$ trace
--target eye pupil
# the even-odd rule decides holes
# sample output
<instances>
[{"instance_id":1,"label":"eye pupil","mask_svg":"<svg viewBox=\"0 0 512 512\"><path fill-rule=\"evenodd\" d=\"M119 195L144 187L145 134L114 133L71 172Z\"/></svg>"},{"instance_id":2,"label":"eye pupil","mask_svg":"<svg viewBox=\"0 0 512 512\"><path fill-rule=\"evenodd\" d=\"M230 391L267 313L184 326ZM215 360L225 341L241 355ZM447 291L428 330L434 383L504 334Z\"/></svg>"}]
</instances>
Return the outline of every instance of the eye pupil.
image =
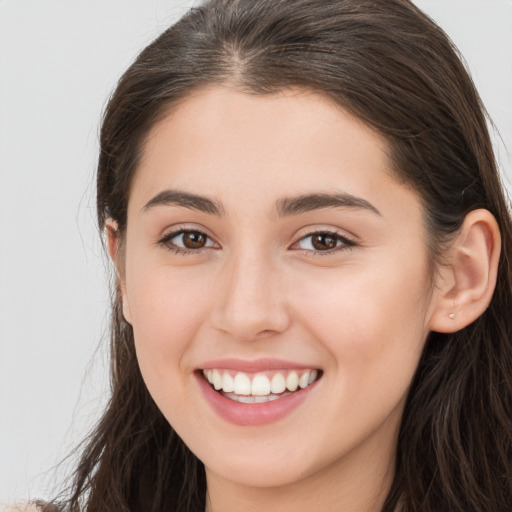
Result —
<instances>
[{"instance_id":1,"label":"eye pupil","mask_svg":"<svg viewBox=\"0 0 512 512\"><path fill-rule=\"evenodd\" d=\"M335 236L325 233L321 233L313 235L312 240L312 244L315 249L320 250L328 250L336 248L337 244L337 239Z\"/></svg>"},{"instance_id":2,"label":"eye pupil","mask_svg":"<svg viewBox=\"0 0 512 512\"><path fill-rule=\"evenodd\" d=\"M189 231L191 232L183 232L183 243L186 248L191 249L196 249L204 247L206 243L206 236L199 232Z\"/></svg>"}]
</instances>

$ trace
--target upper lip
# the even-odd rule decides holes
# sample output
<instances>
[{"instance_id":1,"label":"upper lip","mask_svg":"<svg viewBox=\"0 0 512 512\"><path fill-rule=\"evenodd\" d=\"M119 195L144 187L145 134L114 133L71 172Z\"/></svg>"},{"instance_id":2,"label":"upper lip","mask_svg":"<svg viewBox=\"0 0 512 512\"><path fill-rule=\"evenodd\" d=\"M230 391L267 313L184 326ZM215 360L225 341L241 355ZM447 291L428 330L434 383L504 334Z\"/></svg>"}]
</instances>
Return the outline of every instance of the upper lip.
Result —
<instances>
[{"instance_id":1,"label":"upper lip","mask_svg":"<svg viewBox=\"0 0 512 512\"><path fill-rule=\"evenodd\" d=\"M316 366L309 364L304 364L281 359L269 358L263 358L250 360L235 358L224 358L205 362L199 369L221 369L232 370L251 373L270 370L289 369L305 369L316 369Z\"/></svg>"}]
</instances>

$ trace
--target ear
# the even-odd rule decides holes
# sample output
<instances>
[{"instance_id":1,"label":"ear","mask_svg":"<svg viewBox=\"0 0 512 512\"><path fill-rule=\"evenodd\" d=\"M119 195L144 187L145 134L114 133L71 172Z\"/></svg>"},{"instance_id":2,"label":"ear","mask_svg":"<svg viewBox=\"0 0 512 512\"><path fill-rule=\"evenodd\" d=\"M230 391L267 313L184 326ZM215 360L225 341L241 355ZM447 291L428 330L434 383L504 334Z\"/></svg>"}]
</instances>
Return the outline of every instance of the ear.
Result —
<instances>
[{"instance_id":1,"label":"ear","mask_svg":"<svg viewBox=\"0 0 512 512\"><path fill-rule=\"evenodd\" d=\"M467 326L483 314L490 302L495 288L501 247L501 239L499 230L496 220L488 210L479 209L471 212L466 216L458 236L448 251L447 257L449 264L440 268L440 278L438 282L436 291L437 299L430 320L430 330L446 333L455 332Z\"/></svg>"},{"instance_id":2,"label":"ear","mask_svg":"<svg viewBox=\"0 0 512 512\"><path fill-rule=\"evenodd\" d=\"M124 251L121 247L121 241L117 223L109 218L106 223L107 250L114 265L116 273L116 285L118 296L122 299L123 315L126 321L131 324L131 314L126 291L126 286L124 264Z\"/></svg>"}]
</instances>

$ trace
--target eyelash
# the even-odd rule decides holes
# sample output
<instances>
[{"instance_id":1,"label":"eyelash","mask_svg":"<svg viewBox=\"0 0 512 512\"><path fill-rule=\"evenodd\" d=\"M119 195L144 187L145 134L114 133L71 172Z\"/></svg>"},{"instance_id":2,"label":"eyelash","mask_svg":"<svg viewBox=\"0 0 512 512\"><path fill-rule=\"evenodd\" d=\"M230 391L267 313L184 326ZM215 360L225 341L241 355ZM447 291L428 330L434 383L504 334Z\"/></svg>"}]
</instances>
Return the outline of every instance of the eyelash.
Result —
<instances>
[{"instance_id":1,"label":"eyelash","mask_svg":"<svg viewBox=\"0 0 512 512\"><path fill-rule=\"evenodd\" d=\"M291 245L290 249L301 251L309 255L331 255L334 253L351 249L357 246L356 242L334 231L326 230L318 230L309 233L301 237ZM161 245L174 254L198 254L205 250L212 248L212 245L200 247L196 249L178 247L170 242L175 238L188 233L197 234L203 236L208 240L216 244L207 234L199 230L180 228L168 234L158 241L158 245ZM307 239L316 235L322 235L331 237L336 240L336 244L341 243L331 249L325 250L303 249L299 248L293 249L294 246Z\"/></svg>"},{"instance_id":2,"label":"eyelash","mask_svg":"<svg viewBox=\"0 0 512 512\"><path fill-rule=\"evenodd\" d=\"M317 235L322 235L331 237L336 240L336 244L340 243L340 244L331 249L325 250L303 249L299 248L295 249L303 252L311 256L325 256L344 251L349 250L357 246L356 242L334 231L326 230L319 230L308 233L300 238L292 244L292 247L309 238L311 238Z\"/></svg>"},{"instance_id":3,"label":"eyelash","mask_svg":"<svg viewBox=\"0 0 512 512\"><path fill-rule=\"evenodd\" d=\"M175 238L181 235L188 234L198 234L202 236L206 237L207 240L212 241L212 239L205 233L199 230L186 228L180 228L166 235L158 241L158 245L162 246L171 252L175 254L197 254L207 249L211 249L211 246L206 246L195 249L185 248L174 245L171 241Z\"/></svg>"}]
</instances>

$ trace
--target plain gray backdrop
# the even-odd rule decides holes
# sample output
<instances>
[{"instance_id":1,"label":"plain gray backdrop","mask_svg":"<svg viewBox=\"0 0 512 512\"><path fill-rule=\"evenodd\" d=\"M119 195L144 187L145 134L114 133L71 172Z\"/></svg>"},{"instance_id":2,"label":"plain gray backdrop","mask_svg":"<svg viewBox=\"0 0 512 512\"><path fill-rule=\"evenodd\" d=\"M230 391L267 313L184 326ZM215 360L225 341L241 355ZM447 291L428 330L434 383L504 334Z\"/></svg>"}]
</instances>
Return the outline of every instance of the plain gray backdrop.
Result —
<instances>
[{"instance_id":1,"label":"plain gray backdrop","mask_svg":"<svg viewBox=\"0 0 512 512\"><path fill-rule=\"evenodd\" d=\"M69 452L98 417L109 393L105 348L96 349L106 333L109 303L107 281L108 267L95 225L94 180L98 128L102 110L115 82L139 51L193 4L191 0L0 0L0 503L51 495L52 486L61 486L66 465L56 473L46 472ZM495 139L505 181L510 190L512 175L512 0L417 0L417 4L428 12L446 30L464 54L476 85L504 140Z\"/></svg>"}]
</instances>

